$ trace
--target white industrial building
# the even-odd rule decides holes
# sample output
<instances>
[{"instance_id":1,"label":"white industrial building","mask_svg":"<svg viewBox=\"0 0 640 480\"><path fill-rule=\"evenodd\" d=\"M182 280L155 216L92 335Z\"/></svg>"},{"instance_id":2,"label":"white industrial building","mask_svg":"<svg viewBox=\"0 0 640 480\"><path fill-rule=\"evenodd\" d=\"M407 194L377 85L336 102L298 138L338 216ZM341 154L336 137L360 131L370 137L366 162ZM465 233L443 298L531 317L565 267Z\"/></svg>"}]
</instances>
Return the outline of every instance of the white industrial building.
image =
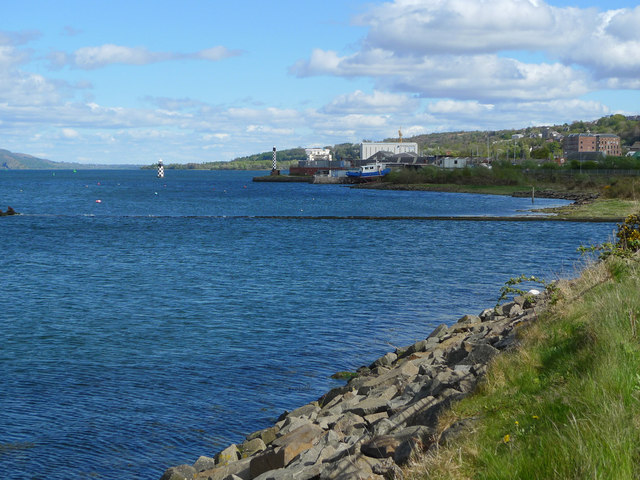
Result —
<instances>
[{"instance_id":1,"label":"white industrial building","mask_svg":"<svg viewBox=\"0 0 640 480\"><path fill-rule=\"evenodd\" d=\"M464 168L470 165L470 159L465 157L441 157L440 162L441 166L446 169Z\"/></svg>"},{"instance_id":2,"label":"white industrial building","mask_svg":"<svg viewBox=\"0 0 640 480\"><path fill-rule=\"evenodd\" d=\"M388 152L392 154L407 153L413 153L418 154L418 144L414 142L400 142L396 143L374 142L364 142L361 144L360 157L363 161L367 159L379 152Z\"/></svg>"},{"instance_id":3,"label":"white industrial building","mask_svg":"<svg viewBox=\"0 0 640 480\"><path fill-rule=\"evenodd\" d=\"M305 148L305 153L307 157L307 161L311 162L320 160L325 161L332 161L332 155L330 149L318 148Z\"/></svg>"}]
</instances>

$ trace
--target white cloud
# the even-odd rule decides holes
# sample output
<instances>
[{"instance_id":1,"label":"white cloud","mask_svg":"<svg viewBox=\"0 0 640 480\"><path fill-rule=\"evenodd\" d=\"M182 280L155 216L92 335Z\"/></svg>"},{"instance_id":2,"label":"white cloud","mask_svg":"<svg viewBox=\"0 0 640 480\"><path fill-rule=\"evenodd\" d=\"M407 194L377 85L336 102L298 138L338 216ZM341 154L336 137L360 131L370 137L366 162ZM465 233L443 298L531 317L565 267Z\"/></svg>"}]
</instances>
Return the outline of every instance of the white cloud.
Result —
<instances>
[{"instance_id":1,"label":"white cloud","mask_svg":"<svg viewBox=\"0 0 640 480\"><path fill-rule=\"evenodd\" d=\"M62 131L62 135L64 138L71 139L75 139L79 137L79 133L75 130L70 128L63 128Z\"/></svg>"},{"instance_id":2,"label":"white cloud","mask_svg":"<svg viewBox=\"0 0 640 480\"><path fill-rule=\"evenodd\" d=\"M246 128L246 132L252 134L257 133L264 134L285 136L294 134L294 129L290 128L276 128L266 125L248 125Z\"/></svg>"},{"instance_id":3,"label":"white cloud","mask_svg":"<svg viewBox=\"0 0 640 480\"><path fill-rule=\"evenodd\" d=\"M194 60L218 61L243 54L241 50L231 50L223 46L216 46L193 53L165 52L155 52L141 46L133 47L111 44L105 44L98 46L89 46L80 48L71 54L59 51L53 51L49 53L48 58L52 68L57 69L67 65L86 70L98 69L113 64L136 65L145 65L165 61L189 59Z\"/></svg>"},{"instance_id":4,"label":"white cloud","mask_svg":"<svg viewBox=\"0 0 640 480\"><path fill-rule=\"evenodd\" d=\"M230 134L226 133L217 133L213 134L206 134L202 136L203 141L220 140L226 140L230 138Z\"/></svg>"},{"instance_id":5,"label":"white cloud","mask_svg":"<svg viewBox=\"0 0 640 480\"><path fill-rule=\"evenodd\" d=\"M467 115L478 115L490 113L495 107L493 104L481 104L476 101L441 100L430 104L427 106L427 110L431 113L436 114L456 114L463 113Z\"/></svg>"},{"instance_id":6,"label":"white cloud","mask_svg":"<svg viewBox=\"0 0 640 480\"><path fill-rule=\"evenodd\" d=\"M356 91L348 94L338 96L330 103L323 108L322 111L329 114L362 113L387 113L405 111L414 111L419 103L416 100L402 94L396 94L374 90L373 94L367 94L357 89Z\"/></svg>"},{"instance_id":7,"label":"white cloud","mask_svg":"<svg viewBox=\"0 0 640 480\"><path fill-rule=\"evenodd\" d=\"M195 58L199 58L212 61L217 61L228 58L240 55L243 53L241 50L230 50L225 47L221 46L218 46L203 50L192 55Z\"/></svg>"},{"instance_id":8,"label":"white cloud","mask_svg":"<svg viewBox=\"0 0 640 480\"><path fill-rule=\"evenodd\" d=\"M532 2L528 0L495 0L489 1L467 0L398 0L390 3L384 3L358 18L359 23L371 27L364 43L372 47L418 54L443 54L494 53L498 51L528 48L542 48L554 43L553 36L539 34L544 32L554 35L565 33L560 30L562 25L558 23L558 10L542 2Z\"/></svg>"},{"instance_id":9,"label":"white cloud","mask_svg":"<svg viewBox=\"0 0 640 480\"><path fill-rule=\"evenodd\" d=\"M151 52L143 47L128 47L111 44L100 45L102 46L90 47L84 47L76 50L72 56L73 64L77 67L83 69L93 69L116 63L134 65L142 65L169 59L170 55L163 53L157 53Z\"/></svg>"},{"instance_id":10,"label":"white cloud","mask_svg":"<svg viewBox=\"0 0 640 480\"><path fill-rule=\"evenodd\" d=\"M379 89L430 96L447 96L479 100L537 98L546 100L575 97L606 85L618 85L636 89L640 73L640 7L600 12L595 8L554 7L541 0L395 0L372 7L369 12L357 18L359 24L369 28L358 52L345 55L329 50L315 49L307 60L299 60L289 70L297 76L330 75L346 77L372 77ZM532 57L531 52L539 59L535 61L519 59Z\"/></svg>"}]
</instances>

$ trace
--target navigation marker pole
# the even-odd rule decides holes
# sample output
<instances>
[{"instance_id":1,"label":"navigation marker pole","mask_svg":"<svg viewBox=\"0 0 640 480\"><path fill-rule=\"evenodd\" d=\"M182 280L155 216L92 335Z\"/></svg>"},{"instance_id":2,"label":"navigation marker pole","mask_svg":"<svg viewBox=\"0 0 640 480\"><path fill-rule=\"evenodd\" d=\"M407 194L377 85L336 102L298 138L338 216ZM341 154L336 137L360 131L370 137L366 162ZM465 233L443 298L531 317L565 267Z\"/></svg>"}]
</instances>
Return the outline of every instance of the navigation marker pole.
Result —
<instances>
[{"instance_id":1,"label":"navigation marker pole","mask_svg":"<svg viewBox=\"0 0 640 480\"><path fill-rule=\"evenodd\" d=\"M273 176L280 175L280 171L277 168L276 151L276 147L274 146L273 148L272 165L271 175Z\"/></svg>"},{"instance_id":2,"label":"navigation marker pole","mask_svg":"<svg viewBox=\"0 0 640 480\"><path fill-rule=\"evenodd\" d=\"M164 167L162 159L159 159L157 167L157 177L160 178L164 178Z\"/></svg>"}]
</instances>

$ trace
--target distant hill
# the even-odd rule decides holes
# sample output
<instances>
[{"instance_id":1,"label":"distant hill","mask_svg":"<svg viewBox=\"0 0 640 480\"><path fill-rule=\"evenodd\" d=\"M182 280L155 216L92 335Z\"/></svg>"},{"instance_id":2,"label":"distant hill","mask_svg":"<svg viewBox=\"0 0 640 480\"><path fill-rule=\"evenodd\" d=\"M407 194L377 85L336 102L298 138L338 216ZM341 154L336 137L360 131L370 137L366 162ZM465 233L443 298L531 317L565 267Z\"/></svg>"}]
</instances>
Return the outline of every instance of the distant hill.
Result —
<instances>
[{"instance_id":1,"label":"distant hill","mask_svg":"<svg viewBox=\"0 0 640 480\"><path fill-rule=\"evenodd\" d=\"M620 136L623 151L636 141L640 141L640 116L626 116L617 114L604 117L594 121L576 121L569 124L545 126L533 126L517 129L508 129L496 131L471 131L443 132L419 135L412 137L404 137L404 141L418 143L421 152L429 154L445 154L462 155L485 154L488 146L512 141L512 135L520 134L525 137L519 142L532 150L543 146L548 140L538 137L546 131L554 131L564 136L574 133L611 133ZM398 142L399 138L386 138L384 141Z\"/></svg>"},{"instance_id":2,"label":"distant hill","mask_svg":"<svg viewBox=\"0 0 640 480\"><path fill-rule=\"evenodd\" d=\"M15 153L4 149L0 149L0 170L22 170L63 169L136 169L141 167L134 165L105 165L85 164L66 162L56 162L21 153Z\"/></svg>"}]
</instances>

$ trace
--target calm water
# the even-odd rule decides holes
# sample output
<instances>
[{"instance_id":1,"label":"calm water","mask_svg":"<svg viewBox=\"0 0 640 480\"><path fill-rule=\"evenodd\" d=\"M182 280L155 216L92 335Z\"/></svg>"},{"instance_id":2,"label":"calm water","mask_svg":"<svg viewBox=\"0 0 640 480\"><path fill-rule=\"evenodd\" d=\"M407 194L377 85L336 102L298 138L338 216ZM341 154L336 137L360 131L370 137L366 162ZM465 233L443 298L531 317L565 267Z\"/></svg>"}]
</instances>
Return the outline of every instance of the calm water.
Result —
<instances>
[{"instance_id":1,"label":"calm water","mask_svg":"<svg viewBox=\"0 0 640 480\"><path fill-rule=\"evenodd\" d=\"M158 479L167 466L194 462L199 455L211 455L250 432L269 425L281 412L315 399L340 382L329 379L332 373L366 364L393 348L425 337L434 327L494 304L506 279L525 273L550 278L573 275L580 260L576 247L606 241L614 224L274 219L249 218L260 215L512 215L531 207L531 199L424 192L364 191L329 185L252 183L253 172L168 171L164 180L156 179L154 171L1 172L0 177L0 209L10 205L25 215L0 218L2 296L0 303L0 468L4 478L71 479ZM536 200L536 206L559 205L563 201Z\"/></svg>"}]
</instances>

